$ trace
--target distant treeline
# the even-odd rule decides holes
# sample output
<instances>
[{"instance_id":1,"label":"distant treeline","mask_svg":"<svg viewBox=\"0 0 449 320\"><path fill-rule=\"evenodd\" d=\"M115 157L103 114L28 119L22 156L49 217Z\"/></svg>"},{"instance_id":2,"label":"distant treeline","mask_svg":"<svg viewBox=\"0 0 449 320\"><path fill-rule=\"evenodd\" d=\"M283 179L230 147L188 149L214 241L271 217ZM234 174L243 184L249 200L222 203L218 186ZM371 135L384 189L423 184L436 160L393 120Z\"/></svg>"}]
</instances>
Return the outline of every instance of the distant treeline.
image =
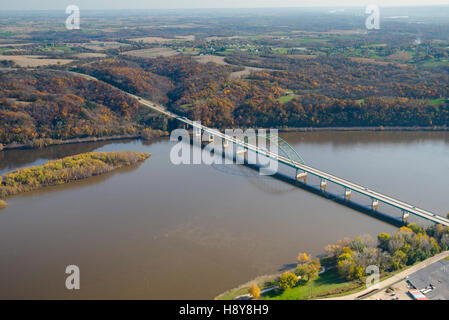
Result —
<instances>
[{"instance_id":1,"label":"distant treeline","mask_svg":"<svg viewBox=\"0 0 449 320\"><path fill-rule=\"evenodd\" d=\"M428 127L449 125L449 90L447 84L449 80L449 69L443 68L430 72L398 64L380 64L359 62L343 57L321 57L305 59L293 56L260 56L256 58L244 53L236 53L225 58L229 63L274 69L251 74L242 79L230 79L229 74L239 69L233 65L202 64L187 56L160 58L126 58L133 61L108 60L103 65L90 64L80 69L93 75L103 74L102 79L127 91L147 96L156 100L166 102L171 109L192 119L200 121L206 125L220 128L227 127L343 127L366 126L417 126Z\"/></svg>"}]
</instances>

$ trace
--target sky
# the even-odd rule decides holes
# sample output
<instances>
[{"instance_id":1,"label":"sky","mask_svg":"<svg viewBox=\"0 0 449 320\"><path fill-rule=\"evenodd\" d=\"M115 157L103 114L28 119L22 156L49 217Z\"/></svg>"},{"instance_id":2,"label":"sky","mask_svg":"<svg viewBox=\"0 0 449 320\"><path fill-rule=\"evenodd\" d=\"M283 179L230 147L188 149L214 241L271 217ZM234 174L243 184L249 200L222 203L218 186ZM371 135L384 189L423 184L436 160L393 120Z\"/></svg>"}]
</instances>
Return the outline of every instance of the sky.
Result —
<instances>
[{"instance_id":1,"label":"sky","mask_svg":"<svg viewBox=\"0 0 449 320\"><path fill-rule=\"evenodd\" d=\"M371 4L376 4L380 6L406 6L429 5L449 5L449 0L0 0L0 10L63 10L70 4L78 5L81 9L89 10L144 9L170 9L193 8L248 8L271 7L300 7L305 6L309 7L326 6L330 7L343 6L365 6Z\"/></svg>"}]
</instances>

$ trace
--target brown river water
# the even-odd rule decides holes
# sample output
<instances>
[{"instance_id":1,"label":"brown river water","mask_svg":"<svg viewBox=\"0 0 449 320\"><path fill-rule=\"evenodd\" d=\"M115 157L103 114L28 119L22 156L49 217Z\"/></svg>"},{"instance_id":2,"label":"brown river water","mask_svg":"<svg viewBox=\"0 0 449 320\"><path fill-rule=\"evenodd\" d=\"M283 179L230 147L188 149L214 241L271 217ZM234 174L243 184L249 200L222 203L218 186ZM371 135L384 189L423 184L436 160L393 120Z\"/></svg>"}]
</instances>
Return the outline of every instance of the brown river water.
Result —
<instances>
[{"instance_id":1,"label":"brown river water","mask_svg":"<svg viewBox=\"0 0 449 320\"><path fill-rule=\"evenodd\" d=\"M324 252L324 246L344 237L353 237L368 233L374 236L381 232L393 232L396 228L386 223L275 179L258 177L252 170L239 167L225 168L203 165L172 165L168 156L173 145L167 138L148 142L135 140L55 146L42 150L14 150L0 152L0 175L20 167L44 163L48 160L83 152L96 151L131 150L152 153L152 157L139 166L124 169L102 176L57 187L51 187L7 199L8 207L0 212L0 299L211 299L220 293L258 276L278 272L293 265L299 251L318 255ZM312 133L291 133L282 135L301 155L309 165L443 215L449 212L448 182L449 174L449 132L316 132ZM65 270L68 265L78 265L81 273L81 290L71 292L65 288ZM385 208L386 212L399 216L399 212ZM342 193L338 188L330 186L331 190ZM370 202L356 196L355 200Z\"/></svg>"}]
</instances>

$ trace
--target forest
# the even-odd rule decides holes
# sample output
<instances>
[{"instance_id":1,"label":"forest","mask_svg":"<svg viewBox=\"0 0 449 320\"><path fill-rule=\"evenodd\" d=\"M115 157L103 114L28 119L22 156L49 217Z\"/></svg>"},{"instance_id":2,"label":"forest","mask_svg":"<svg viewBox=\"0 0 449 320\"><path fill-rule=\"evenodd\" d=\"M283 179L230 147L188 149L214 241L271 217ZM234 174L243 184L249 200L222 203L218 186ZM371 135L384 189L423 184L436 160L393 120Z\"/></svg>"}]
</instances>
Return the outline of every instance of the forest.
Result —
<instances>
[{"instance_id":1,"label":"forest","mask_svg":"<svg viewBox=\"0 0 449 320\"><path fill-rule=\"evenodd\" d=\"M159 116L152 114L145 108L141 108L137 100L128 96L120 90L103 82L90 80L64 72L52 71L22 71L18 72L0 73L0 145L28 145L32 147L39 147L54 143L50 140L65 140L75 138L112 136L113 135L140 135L146 127L158 127L158 125L150 126L154 121L163 124Z\"/></svg>"},{"instance_id":2,"label":"forest","mask_svg":"<svg viewBox=\"0 0 449 320\"><path fill-rule=\"evenodd\" d=\"M95 76L103 73L102 79L121 88L165 104L178 113L199 121L206 125L222 128L235 126L248 127L343 127L366 126L447 126L449 122L448 86L449 76L447 68L435 72L418 70L413 67L399 66L393 63L382 65L356 62L344 57L319 57L312 59L297 59L289 57L261 58L251 66L273 68L266 71L254 72L242 79L229 79L230 73L240 69L236 66L249 64L244 54L235 54L225 59L235 65L200 64L190 57L185 56L162 58L131 58L131 62L119 60L109 61L102 65L90 64L86 67L81 66L79 70ZM281 65L284 69L275 72Z\"/></svg>"}]
</instances>

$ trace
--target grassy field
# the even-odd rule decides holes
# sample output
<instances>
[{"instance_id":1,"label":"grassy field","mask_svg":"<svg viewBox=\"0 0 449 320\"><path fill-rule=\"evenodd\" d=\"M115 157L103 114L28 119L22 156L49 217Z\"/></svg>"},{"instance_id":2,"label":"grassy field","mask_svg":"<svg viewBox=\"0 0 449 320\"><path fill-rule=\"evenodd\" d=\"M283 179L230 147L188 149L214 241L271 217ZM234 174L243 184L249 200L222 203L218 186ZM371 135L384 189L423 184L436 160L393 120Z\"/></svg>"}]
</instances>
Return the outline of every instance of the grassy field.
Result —
<instances>
[{"instance_id":1,"label":"grassy field","mask_svg":"<svg viewBox=\"0 0 449 320\"><path fill-rule=\"evenodd\" d=\"M446 98L440 98L436 99L418 99L418 101L426 102L427 103L431 105L443 105L448 102L448 99Z\"/></svg>"},{"instance_id":2,"label":"grassy field","mask_svg":"<svg viewBox=\"0 0 449 320\"><path fill-rule=\"evenodd\" d=\"M330 268L316 279L304 285L301 285L288 290L275 289L262 294L259 299L262 300L296 300L319 299L339 297L356 293L365 289L365 285L357 280L349 281L339 275L337 268ZM248 294L248 290L252 285L257 284L261 291L265 289L277 286L277 282L280 275L270 275L260 277L231 290L220 295L215 299L222 300L232 300L239 296ZM384 281L408 269L413 266L407 266L401 269L391 272L385 272L381 274L380 279ZM322 261L322 265L330 266L325 257ZM290 270L289 272L294 272L294 270ZM445 260L449 260L448 256Z\"/></svg>"},{"instance_id":3,"label":"grassy field","mask_svg":"<svg viewBox=\"0 0 449 320\"><path fill-rule=\"evenodd\" d=\"M290 48L274 48L272 49L273 53L278 54L285 55L292 51L291 50Z\"/></svg>"},{"instance_id":4,"label":"grassy field","mask_svg":"<svg viewBox=\"0 0 449 320\"><path fill-rule=\"evenodd\" d=\"M418 65L422 67L431 67L446 66L449 62L449 60L447 59L432 59L434 60L430 60L417 62Z\"/></svg>"},{"instance_id":5,"label":"grassy field","mask_svg":"<svg viewBox=\"0 0 449 320\"><path fill-rule=\"evenodd\" d=\"M72 52L72 48L71 48L67 46L48 46L39 48L42 52L49 53L55 53L59 54L64 53L68 53Z\"/></svg>"},{"instance_id":6,"label":"grassy field","mask_svg":"<svg viewBox=\"0 0 449 320\"><path fill-rule=\"evenodd\" d=\"M0 60L12 61L16 63L19 67L37 67L55 65L62 65L67 64L72 62L74 60L68 59L46 59L41 56L30 55L26 55L12 56L4 55L0 57Z\"/></svg>"},{"instance_id":7,"label":"grassy field","mask_svg":"<svg viewBox=\"0 0 449 320\"><path fill-rule=\"evenodd\" d=\"M448 99L446 98L441 98L439 99L434 99L428 100L429 104L434 105L441 105L447 103Z\"/></svg>"},{"instance_id":8,"label":"grassy field","mask_svg":"<svg viewBox=\"0 0 449 320\"><path fill-rule=\"evenodd\" d=\"M145 49L128 51L121 54L135 57L146 58L168 57L174 56L178 54L178 52L172 49L168 48L153 48L149 49Z\"/></svg>"},{"instance_id":9,"label":"grassy field","mask_svg":"<svg viewBox=\"0 0 449 320\"><path fill-rule=\"evenodd\" d=\"M251 286L255 284L262 290L273 287L277 285L277 279L278 275L265 275L267 276L262 276L255 279L236 288L227 291L221 294L214 299L219 300L231 300L241 295L248 294L248 290Z\"/></svg>"},{"instance_id":10,"label":"grassy field","mask_svg":"<svg viewBox=\"0 0 449 320\"><path fill-rule=\"evenodd\" d=\"M360 288L360 282L356 281L348 281L340 277L336 269L331 269L321 275L316 279L305 285L296 287L285 291L277 289L266 293L261 296L261 299L278 300L300 300L341 294L348 294L349 292Z\"/></svg>"},{"instance_id":11,"label":"grassy field","mask_svg":"<svg viewBox=\"0 0 449 320\"><path fill-rule=\"evenodd\" d=\"M294 94L290 95L283 96L279 98L278 97L278 101L279 101L283 104L288 102L292 100L296 97L298 96L296 95L292 95Z\"/></svg>"},{"instance_id":12,"label":"grassy field","mask_svg":"<svg viewBox=\"0 0 449 320\"><path fill-rule=\"evenodd\" d=\"M14 48L8 47L4 47L0 48L0 54L1 56L4 52L12 50Z\"/></svg>"}]
</instances>

